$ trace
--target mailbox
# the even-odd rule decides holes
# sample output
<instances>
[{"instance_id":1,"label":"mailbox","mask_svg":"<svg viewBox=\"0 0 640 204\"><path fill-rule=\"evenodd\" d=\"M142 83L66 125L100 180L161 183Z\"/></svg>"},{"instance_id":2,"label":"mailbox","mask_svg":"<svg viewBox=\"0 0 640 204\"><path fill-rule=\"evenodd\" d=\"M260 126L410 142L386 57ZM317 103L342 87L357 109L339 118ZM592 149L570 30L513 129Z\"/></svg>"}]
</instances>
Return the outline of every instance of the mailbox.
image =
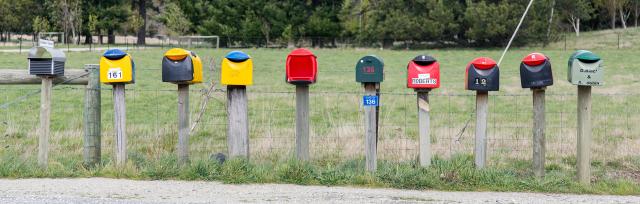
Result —
<instances>
[{"instance_id":1,"label":"mailbox","mask_svg":"<svg viewBox=\"0 0 640 204\"><path fill-rule=\"evenodd\" d=\"M243 52L239 51L233 51L228 53L225 57L222 62L221 75L221 84L228 85L252 85L253 81L252 77L253 73L253 65L251 57Z\"/></svg>"},{"instance_id":2,"label":"mailbox","mask_svg":"<svg viewBox=\"0 0 640 204\"><path fill-rule=\"evenodd\" d=\"M544 55L540 53L531 53L525 57L522 61L520 65L520 72L521 84L522 88L539 88L553 85L553 80L550 60Z\"/></svg>"},{"instance_id":3,"label":"mailbox","mask_svg":"<svg viewBox=\"0 0 640 204\"><path fill-rule=\"evenodd\" d=\"M363 83L381 83L384 79L384 63L382 59L373 55L369 55L362 58L357 62L356 67L356 81Z\"/></svg>"},{"instance_id":4,"label":"mailbox","mask_svg":"<svg viewBox=\"0 0 640 204\"><path fill-rule=\"evenodd\" d=\"M179 48L174 48L167 51L164 55L162 62L162 82L169 82L179 84L186 84L201 83L203 79L202 63L200 58L194 52Z\"/></svg>"},{"instance_id":5,"label":"mailbox","mask_svg":"<svg viewBox=\"0 0 640 204\"><path fill-rule=\"evenodd\" d=\"M130 55L122 50L116 49L111 49L106 51L103 55L100 60L100 82L108 84L115 83L135 83L135 65Z\"/></svg>"},{"instance_id":6,"label":"mailbox","mask_svg":"<svg viewBox=\"0 0 640 204\"><path fill-rule=\"evenodd\" d=\"M317 74L317 63L316 56L312 52L308 50L303 48L298 49L294 50L287 56L286 67L286 81L291 84L302 85L311 84L316 82Z\"/></svg>"},{"instance_id":7,"label":"mailbox","mask_svg":"<svg viewBox=\"0 0 640 204\"><path fill-rule=\"evenodd\" d=\"M484 57L480 57L475 59L468 64L466 69L465 84L465 89L469 90L486 91L499 91L499 69L495 61L489 58Z\"/></svg>"},{"instance_id":8,"label":"mailbox","mask_svg":"<svg viewBox=\"0 0 640 204\"><path fill-rule=\"evenodd\" d=\"M583 50L579 50L572 55L569 60L568 65L568 81L575 85L596 86L604 85L604 71L602 67L602 61L600 57L589 51Z\"/></svg>"},{"instance_id":9,"label":"mailbox","mask_svg":"<svg viewBox=\"0 0 640 204\"><path fill-rule=\"evenodd\" d=\"M409 62L407 69L407 87L417 89L431 89L440 87L440 66L438 62L433 57L424 55L419 55Z\"/></svg>"},{"instance_id":10,"label":"mailbox","mask_svg":"<svg viewBox=\"0 0 640 204\"><path fill-rule=\"evenodd\" d=\"M54 76L64 76L64 69L66 58L64 53L60 50L49 47L38 46L30 49L28 56L28 70L31 75Z\"/></svg>"}]
</instances>

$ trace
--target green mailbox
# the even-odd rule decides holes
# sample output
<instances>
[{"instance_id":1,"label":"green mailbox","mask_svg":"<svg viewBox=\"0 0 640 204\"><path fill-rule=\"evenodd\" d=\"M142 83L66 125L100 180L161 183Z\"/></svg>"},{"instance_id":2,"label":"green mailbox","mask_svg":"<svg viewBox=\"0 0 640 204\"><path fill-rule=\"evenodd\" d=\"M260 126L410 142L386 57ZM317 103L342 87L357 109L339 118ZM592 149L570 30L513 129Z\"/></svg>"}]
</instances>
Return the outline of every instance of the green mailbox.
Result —
<instances>
[{"instance_id":1,"label":"green mailbox","mask_svg":"<svg viewBox=\"0 0 640 204\"><path fill-rule=\"evenodd\" d=\"M569 58L568 65L568 81L574 85L593 86L599 86L604 85L604 71L602 67L602 59L598 56L590 51L582 50L578 50Z\"/></svg>"},{"instance_id":2,"label":"green mailbox","mask_svg":"<svg viewBox=\"0 0 640 204\"><path fill-rule=\"evenodd\" d=\"M369 55L362 58L357 62L356 67L356 82L367 83L379 83L383 81L384 77L384 69L383 71L384 64L382 59L373 55Z\"/></svg>"}]
</instances>

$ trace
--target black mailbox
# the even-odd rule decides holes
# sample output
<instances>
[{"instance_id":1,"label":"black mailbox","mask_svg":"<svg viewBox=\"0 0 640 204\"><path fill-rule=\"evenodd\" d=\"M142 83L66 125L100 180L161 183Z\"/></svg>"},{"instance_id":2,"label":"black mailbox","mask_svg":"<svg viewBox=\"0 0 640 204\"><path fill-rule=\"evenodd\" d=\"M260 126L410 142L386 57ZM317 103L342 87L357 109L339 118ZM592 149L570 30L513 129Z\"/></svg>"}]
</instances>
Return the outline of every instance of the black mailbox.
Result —
<instances>
[{"instance_id":1,"label":"black mailbox","mask_svg":"<svg viewBox=\"0 0 640 204\"><path fill-rule=\"evenodd\" d=\"M466 69L465 80L465 89L469 90L484 91L499 91L499 69L495 61L489 58L485 57L480 57L475 59L469 63Z\"/></svg>"},{"instance_id":2,"label":"black mailbox","mask_svg":"<svg viewBox=\"0 0 640 204\"><path fill-rule=\"evenodd\" d=\"M169 82L181 84L185 84L202 83L202 66L201 59L193 52L186 50L178 48L174 48L167 51L164 55L162 62L162 82Z\"/></svg>"},{"instance_id":3,"label":"black mailbox","mask_svg":"<svg viewBox=\"0 0 640 204\"><path fill-rule=\"evenodd\" d=\"M50 47L37 46L30 49L28 57L28 70L31 75L48 76L60 76L64 75L64 69L66 58L64 53L60 50Z\"/></svg>"},{"instance_id":4,"label":"black mailbox","mask_svg":"<svg viewBox=\"0 0 640 204\"><path fill-rule=\"evenodd\" d=\"M520 65L520 70L521 84L522 88L539 88L553 85L553 80L550 60L544 55L540 53L531 53L525 57L522 61Z\"/></svg>"}]
</instances>

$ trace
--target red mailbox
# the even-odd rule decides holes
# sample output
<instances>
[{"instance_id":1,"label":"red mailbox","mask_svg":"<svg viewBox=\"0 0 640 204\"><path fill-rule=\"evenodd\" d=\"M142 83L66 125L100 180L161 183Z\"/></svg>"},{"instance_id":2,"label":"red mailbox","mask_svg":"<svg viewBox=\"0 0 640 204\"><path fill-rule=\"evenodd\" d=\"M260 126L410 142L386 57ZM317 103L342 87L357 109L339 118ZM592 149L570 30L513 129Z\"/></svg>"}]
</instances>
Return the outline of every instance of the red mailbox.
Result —
<instances>
[{"instance_id":1,"label":"red mailbox","mask_svg":"<svg viewBox=\"0 0 640 204\"><path fill-rule=\"evenodd\" d=\"M286 81L291 84L302 85L315 83L317 75L317 63L316 56L312 52L308 50L303 48L299 48L294 50L288 55L286 63Z\"/></svg>"},{"instance_id":2,"label":"red mailbox","mask_svg":"<svg viewBox=\"0 0 640 204\"><path fill-rule=\"evenodd\" d=\"M436 59L430 56L423 55L419 55L409 62L407 69L407 87L417 89L431 89L440 87L440 66Z\"/></svg>"}]
</instances>

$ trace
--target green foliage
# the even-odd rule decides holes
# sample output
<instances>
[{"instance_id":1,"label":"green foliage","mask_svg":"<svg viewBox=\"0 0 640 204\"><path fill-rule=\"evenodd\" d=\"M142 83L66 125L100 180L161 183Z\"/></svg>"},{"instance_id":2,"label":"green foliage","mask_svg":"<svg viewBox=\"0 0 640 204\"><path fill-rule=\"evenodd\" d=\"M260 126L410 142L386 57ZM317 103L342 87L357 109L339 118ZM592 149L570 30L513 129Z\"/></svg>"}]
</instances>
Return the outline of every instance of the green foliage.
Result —
<instances>
[{"instance_id":1,"label":"green foliage","mask_svg":"<svg viewBox=\"0 0 640 204\"><path fill-rule=\"evenodd\" d=\"M160 21L164 23L164 24L168 29L168 34L171 36L178 36L186 34L190 29L191 23L178 5L174 3L168 3L165 7L163 13L159 17Z\"/></svg>"},{"instance_id":2,"label":"green foliage","mask_svg":"<svg viewBox=\"0 0 640 204\"><path fill-rule=\"evenodd\" d=\"M50 25L49 21L45 18L40 16L36 16L33 20L33 24L32 22L33 27L33 31L37 33L42 32L48 32L50 29Z\"/></svg>"}]
</instances>

